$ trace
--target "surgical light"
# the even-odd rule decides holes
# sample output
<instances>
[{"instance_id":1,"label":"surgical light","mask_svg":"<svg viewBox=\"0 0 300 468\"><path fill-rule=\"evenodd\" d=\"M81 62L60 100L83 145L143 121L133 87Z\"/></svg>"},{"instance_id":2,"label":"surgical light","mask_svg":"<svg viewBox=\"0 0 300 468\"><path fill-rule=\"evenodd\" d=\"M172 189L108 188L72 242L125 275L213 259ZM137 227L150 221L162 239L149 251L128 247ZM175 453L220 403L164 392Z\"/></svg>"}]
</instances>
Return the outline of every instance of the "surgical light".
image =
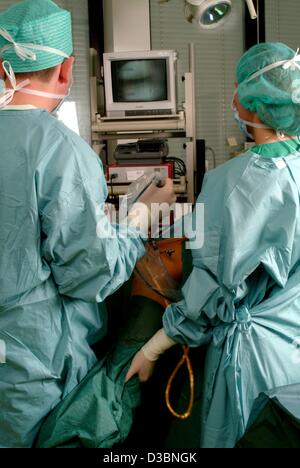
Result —
<instances>
[{"instance_id":1,"label":"surgical light","mask_svg":"<svg viewBox=\"0 0 300 468\"><path fill-rule=\"evenodd\" d=\"M226 18L231 11L231 0L185 0L185 14L186 18L189 22L194 23L204 28L212 28L216 27L222 23Z\"/></svg>"},{"instance_id":2,"label":"surgical light","mask_svg":"<svg viewBox=\"0 0 300 468\"><path fill-rule=\"evenodd\" d=\"M203 28L207 28L207 29L216 27L222 23L229 15L232 9L232 0L184 0L185 6L185 14L186 18L190 23L194 23ZM254 20L258 18L258 14L256 11L253 0L245 0L251 17ZM166 3L171 0L157 0L161 3Z\"/></svg>"}]
</instances>

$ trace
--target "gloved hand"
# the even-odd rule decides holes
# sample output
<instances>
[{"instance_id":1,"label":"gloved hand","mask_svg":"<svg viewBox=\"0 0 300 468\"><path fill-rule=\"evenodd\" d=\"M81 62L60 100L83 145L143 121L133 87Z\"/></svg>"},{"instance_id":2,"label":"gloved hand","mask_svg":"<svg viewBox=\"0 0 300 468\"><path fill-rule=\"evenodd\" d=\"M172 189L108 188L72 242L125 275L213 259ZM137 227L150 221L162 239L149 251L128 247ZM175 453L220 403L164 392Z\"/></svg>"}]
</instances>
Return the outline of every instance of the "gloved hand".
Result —
<instances>
[{"instance_id":1,"label":"gloved hand","mask_svg":"<svg viewBox=\"0 0 300 468\"><path fill-rule=\"evenodd\" d=\"M146 343L142 349L144 355L149 361L154 362L158 360L161 355L169 349L176 345L175 341L166 335L165 330L162 328Z\"/></svg>"},{"instance_id":2,"label":"gloved hand","mask_svg":"<svg viewBox=\"0 0 300 468\"><path fill-rule=\"evenodd\" d=\"M163 187L157 187L153 182L137 201L138 203L142 203L146 205L150 211L151 209L151 204L159 204L166 203L170 206L176 202L176 197L175 193L172 179L165 179Z\"/></svg>"},{"instance_id":3,"label":"gloved hand","mask_svg":"<svg viewBox=\"0 0 300 468\"><path fill-rule=\"evenodd\" d=\"M169 215L169 207L176 202L176 196L174 190L173 182L171 179L167 179L163 182L164 186L159 187L153 182L145 191L133 205L130 209L126 220L130 226L138 228L147 235L150 228L155 226L159 219L155 219L159 213L164 217ZM161 205L161 210L153 210L154 214L154 220L150 219L152 214L151 209L151 205Z\"/></svg>"},{"instance_id":4,"label":"gloved hand","mask_svg":"<svg viewBox=\"0 0 300 468\"><path fill-rule=\"evenodd\" d=\"M129 370L126 377L125 383L126 383L137 374L141 383L147 382L153 374L155 367L156 363L147 359L142 351L139 351L133 360Z\"/></svg>"},{"instance_id":5,"label":"gloved hand","mask_svg":"<svg viewBox=\"0 0 300 468\"><path fill-rule=\"evenodd\" d=\"M128 382L134 375L138 375L141 382L147 382L153 374L155 367L157 361L162 354L169 349L176 345L175 341L166 335L164 329L161 329L148 341L141 351L137 353L133 361L126 377L126 382Z\"/></svg>"}]
</instances>

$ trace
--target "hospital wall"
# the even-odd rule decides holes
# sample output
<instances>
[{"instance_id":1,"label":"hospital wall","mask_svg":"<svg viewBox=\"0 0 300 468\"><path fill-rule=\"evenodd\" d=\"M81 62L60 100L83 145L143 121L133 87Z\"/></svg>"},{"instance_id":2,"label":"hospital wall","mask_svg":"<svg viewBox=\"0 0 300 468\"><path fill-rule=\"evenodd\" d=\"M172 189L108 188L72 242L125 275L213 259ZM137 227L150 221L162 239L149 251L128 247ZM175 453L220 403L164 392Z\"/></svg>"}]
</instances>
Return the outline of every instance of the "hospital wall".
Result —
<instances>
[{"instance_id":1,"label":"hospital wall","mask_svg":"<svg viewBox=\"0 0 300 468\"><path fill-rule=\"evenodd\" d=\"M104 30L105 52L111 52L141 51L150 50L150 28L149 5L149 0L103 0L104 20Z\"/></svg>"},{"instance_id":2,"label":"hospital wall","mask_svg":"<svg viewBox=\"0 0 300 468\"><path fill-rule=\"evenodd\" d=\"M274 42L283 42L296 50L300 47L299 21L300 19L300 0L265 0L266 6L266 40Z\"/></svg>"}]
</instances>

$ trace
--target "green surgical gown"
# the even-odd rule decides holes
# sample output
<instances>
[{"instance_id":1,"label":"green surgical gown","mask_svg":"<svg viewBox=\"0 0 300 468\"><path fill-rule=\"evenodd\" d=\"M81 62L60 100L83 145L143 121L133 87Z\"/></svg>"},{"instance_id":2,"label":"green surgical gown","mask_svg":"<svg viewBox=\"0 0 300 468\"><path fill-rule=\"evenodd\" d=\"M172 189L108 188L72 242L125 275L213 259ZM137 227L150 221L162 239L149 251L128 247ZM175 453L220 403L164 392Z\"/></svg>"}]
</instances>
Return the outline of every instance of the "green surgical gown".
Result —
<instances>
[{"instance_id":1,"label":"green surgical gown","mask_svg":"<svg viewBox=\"0 0 300 468\"><path fill-rule=\"evenodd\" d=\"M279 387L300 383L300 369L299 360L295 359L295 351L300 335L300 156L299 141L295 139L289 143L283 142L258 146L211 172L206 177L203 190L197 202L205 205L203 247L193 250L193 270L183 289L183 301L170 306L165 312L163 320L166 333L178 342L194 347L209 343L204 380L205 384L201 418L202 426L199 443L202 447L233 447L244 434L254 402L260 393ZM194 216L194 222L201 229L202 222Z\"/></svg>"},{"instance_id":2,"label":"green surgical gown","mask_svg":"<svg viewBox=\"0 0 300 468\"><path fill-rule=\"evenodd\" d=\"M30 110L5 110L0 112L0 308L0 447L31 447L43 420L50 411L83 380L96 363L96 358L91 346L101 339L106 332L106 315L103 300L119 288L131 275L137 260L144 254L144 242L137 231L129 230L129 238L121 228L110 224L104 212L104 204L107 197L107 189L100 160L82 139L66 128L46 111L34 109Z\"/></svg>"}]
</instances>

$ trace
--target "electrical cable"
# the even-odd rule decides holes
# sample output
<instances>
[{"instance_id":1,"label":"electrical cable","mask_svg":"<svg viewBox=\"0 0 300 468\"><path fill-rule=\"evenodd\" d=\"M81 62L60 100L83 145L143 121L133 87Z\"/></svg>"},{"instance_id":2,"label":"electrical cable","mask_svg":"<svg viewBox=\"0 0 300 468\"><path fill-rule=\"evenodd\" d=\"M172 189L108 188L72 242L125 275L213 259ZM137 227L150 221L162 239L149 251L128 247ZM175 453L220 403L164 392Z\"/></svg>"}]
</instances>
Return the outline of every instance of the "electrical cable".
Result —
<instances>
[{"instance_id":1,"label":"electrical cable","mask_svg":"<svg viewBox=\"0 0 300 468\"><path fill-rule=\"evenodd\" d=\"M114 197L113 181L113 180L117 178L117 175L116 174L112 174L110 178L111 190L111 196Z\"/></svg>"},{"instance_id":2,"label":"electrical cable","mask_svg":"<svg viewBox=\"0 0 300 468\"><path fill-rule=\"evenodd\" d=\"M194 404L195 398L195 380L193 368L189 355L190 348L188 346L182 345L183 355L176 367L169 378L165 392L165 399L166 405L171 414L176 418L182 420L186 420L191 416ZM171 390L176 377L181 368L184 366L185 363L187 368L189 379L190 397L188 407L186 411L182 413L178 413L173 407L171 403ZM167 308L173 301L169 299L160 292L160 286L158 281L152 274L152 279L156 287L154 287L148 283L140 272L136 269L137 273L139 274L147 286L164 298L165 307ZM151 272L147 267L149 273Z\"/></svg>"},{"instance_id":3,"label":"electrical cable","mask_svg":"<svg viewBox=\"0 0 300 468\"><path fill-rule=\"evenodd\" d=\"M174 174L175 178L179 178L187 175L187 170L185 162L181 159L176 157L169 157L164 160L167 162L172 162L174 166Z\"/></svg>"},{"instance_id":4,"label":"electrical cable","mask_svg":"<svg viewBox=\"0 0 300 468\"><path fill-rule=\"evenodd\" d=\"M191 361L189 355L189 346L182 346L183 351L183 355L180 361L174 370L168 382L165 394L166 404L168 409L173 416L178 419L182 420L186 420L191 416L193 408L195 397L195 379ZM186 412L182 413L179 413L175 411L171 404L170 397L171 389L174 381L179 371L186 362L189 377L190 395L189 404Z\"/></svg>"}]
</instances>

